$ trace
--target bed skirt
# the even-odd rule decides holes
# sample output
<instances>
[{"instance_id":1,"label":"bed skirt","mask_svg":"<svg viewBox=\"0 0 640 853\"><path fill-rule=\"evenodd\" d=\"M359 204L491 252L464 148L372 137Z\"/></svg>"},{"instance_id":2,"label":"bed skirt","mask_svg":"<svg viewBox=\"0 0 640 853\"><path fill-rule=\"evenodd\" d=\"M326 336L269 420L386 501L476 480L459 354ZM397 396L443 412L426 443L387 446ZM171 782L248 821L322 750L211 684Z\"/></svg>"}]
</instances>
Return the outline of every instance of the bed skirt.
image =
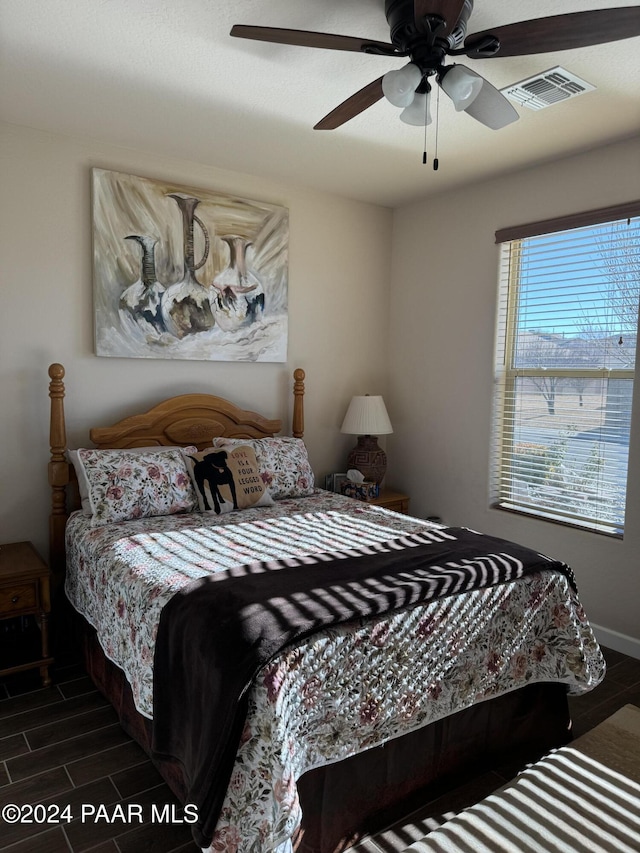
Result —
<instances>
[{"instance_id":1,"label":"bed skirt","mask_svg":"<svg viewBox=\"0 0 640 853\"><path fill-rule=\"evenodd\" d=\"M566 744L570 739L570 719L565 685L546 683L531 685L464 710L409 734L335 764L309 771L298 780L297 785L303 812L303 820L292 842L297 853L337 853L353 845L364 836L377 832L484 769L504 761L524 763L535 760L551 748ZM84 620L80 620L85 664L91 678L117 711L123 729L149 753L151 740L151 721L137 713L128 683L121 670L104 656L93 629ZM185 802L185 789L180 768L171 762L154 762L162 776L180 801Z\"/></svg>"}]
</instances>

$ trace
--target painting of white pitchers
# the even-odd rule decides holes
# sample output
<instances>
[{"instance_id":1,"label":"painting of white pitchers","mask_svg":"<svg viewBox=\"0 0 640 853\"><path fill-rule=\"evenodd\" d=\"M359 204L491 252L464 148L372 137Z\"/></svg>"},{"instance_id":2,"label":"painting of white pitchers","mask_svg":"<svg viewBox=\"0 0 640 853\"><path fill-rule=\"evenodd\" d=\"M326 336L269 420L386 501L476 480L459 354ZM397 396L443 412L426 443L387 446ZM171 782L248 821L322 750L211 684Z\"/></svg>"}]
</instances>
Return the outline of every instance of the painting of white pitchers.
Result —
<instances>
[{"instance_id":1,"label":"painting of white pitchers","mask_svg":"<svg viewBox=\"0 0 640 853\"><path fill-rule=\"evenodd\" d=\"M96 351L98 356L268 362L286 362L288 322L288 211L285 207L94 168L92 172L94 298Z\"/></svg>"}]
</instances>

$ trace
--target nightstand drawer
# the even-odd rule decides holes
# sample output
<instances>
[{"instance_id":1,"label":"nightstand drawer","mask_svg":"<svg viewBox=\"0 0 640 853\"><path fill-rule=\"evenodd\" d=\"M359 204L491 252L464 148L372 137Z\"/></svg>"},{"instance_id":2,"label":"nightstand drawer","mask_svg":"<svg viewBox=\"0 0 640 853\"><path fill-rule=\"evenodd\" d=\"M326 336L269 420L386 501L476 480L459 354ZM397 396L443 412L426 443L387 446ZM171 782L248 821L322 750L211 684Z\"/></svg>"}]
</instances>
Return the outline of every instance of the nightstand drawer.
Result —
<instances>
[{"instance_id":1,"label":"nightstand drawer","mask_svg":"<svg viewBox=\"0 0 640 853\"><path fill-rule=\"evenodd\" d=\"M384 507L390 510L400 513L406 514L406 500L399 500L397 501L389 501L384 503Z\"/></svg>"},{"instance_id":2,"label":"nightstand drawer","mask_svg":"<svg viewBox=\"0 0 640 853\"><path fill-rule=\"evenodd\" d=\"M409 510L409 498L406 494L389 489L383 488L377 498L369 499L367 502L374 505L383 507L396 512L404 514L408 514Z\"/></svg>"},{"instance_id":3,"label":"nightstand drawer","mask_svg":"<svg viewBox=\"0 0 640 853\"><path fill-rule=\"evenodd\" d=\"M0 588L0 613L3 617L10 616L26 611L31 611L35 609L38 600L37 591L35 583L31 583L17 586Z\"/></svg>"}]
</instances>

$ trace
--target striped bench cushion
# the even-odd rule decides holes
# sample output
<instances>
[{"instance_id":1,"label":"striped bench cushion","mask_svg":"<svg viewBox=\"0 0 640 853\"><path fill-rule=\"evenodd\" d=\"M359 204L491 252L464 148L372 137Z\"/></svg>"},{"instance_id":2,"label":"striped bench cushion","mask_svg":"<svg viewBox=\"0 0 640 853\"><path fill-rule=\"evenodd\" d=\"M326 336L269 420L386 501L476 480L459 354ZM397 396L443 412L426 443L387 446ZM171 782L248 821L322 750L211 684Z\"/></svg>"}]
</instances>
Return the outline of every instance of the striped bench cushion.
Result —
<instances>
[{"instance_id":1,"label":"striped bench cushion","mask_svg":"<svg viewBox=\"0 0 640 853\"><path fill-rule=\"evenodd\" d=\"M554 751L524 771L506 786L477 804L465 810L406 849L405 853L552 853L638 853L640 849L640 785L571 747L563 747Z\"/></svg>"}]
</instances>

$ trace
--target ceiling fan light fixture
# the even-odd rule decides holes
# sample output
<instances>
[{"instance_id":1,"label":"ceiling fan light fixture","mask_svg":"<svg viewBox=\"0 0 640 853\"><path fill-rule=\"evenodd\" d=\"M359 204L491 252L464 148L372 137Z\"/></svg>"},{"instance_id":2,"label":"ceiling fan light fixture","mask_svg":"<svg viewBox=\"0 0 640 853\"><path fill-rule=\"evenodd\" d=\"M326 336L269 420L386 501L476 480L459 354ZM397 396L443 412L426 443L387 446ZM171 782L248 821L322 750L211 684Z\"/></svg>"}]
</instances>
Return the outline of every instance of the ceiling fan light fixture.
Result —
<instances>
[{"instance_id":1,"label":"ceiling fan light fixture","mask_svg":"<svg viewBox=\"0 0 640 853\"><path fill-rule=\"evenodd\" d=\"M422 73L417 65L409 63L401 69L388 72L382 79L382 88L385 98L392 104L397 107L407 107L413 102L415 91L422 78Z\"/></svg>"},{"instance_id":2,"label":"ceiling fan light fixture","mask_svg":"<svg viewBox=\"0 0 640 853\"><path fill-rule=\"evenodd\" d=\"M430 112L430 99L428 93L416 93L412 102L409 106L405 107L400 114L400 120L406 124L410 125L423 127L431 124L432 118Z\"/></svg>"},{"instance_id":3,"label":"ceiling fan light fixture","mask_svg":"<svg viewBox=\"0 0 640 853\"><path fill-rule=\"evenodd\" d=\"M385 97L399 108L406 108L413 100L417 89L426 90L429 76L435 74L438 83L454 102L456 110L466 112L473 118L491 129L500 129L520 118L507 97L480 75L455 65L443 66L444 56L466 56L469 60L510 57L525 57L533 54L585 48L640 36L640 5L567 13L497 26L467 35L467 26L475 0L385 0L385 13L390 29L390 42L312 31L260 26L233 25L231 36L278 44L380 55L388 58L415 57L418 64L411 62L404 68L379 77L345 100L314 126L317 130L336 129Z\"/></svg>"},{"instance_id":4,"label":"ceiling fan light fixture","mask_svg":"<svg viewBox=\"0 0 640 853\"><path fill-rule=\"evenodd\" d=\"M440 85L445 92L453 101L456 111L466 110L477 98L482 88L484 80L481 76L461 65L452 65L445 69L441 77Z\"/></svg>"}]
</instances>

